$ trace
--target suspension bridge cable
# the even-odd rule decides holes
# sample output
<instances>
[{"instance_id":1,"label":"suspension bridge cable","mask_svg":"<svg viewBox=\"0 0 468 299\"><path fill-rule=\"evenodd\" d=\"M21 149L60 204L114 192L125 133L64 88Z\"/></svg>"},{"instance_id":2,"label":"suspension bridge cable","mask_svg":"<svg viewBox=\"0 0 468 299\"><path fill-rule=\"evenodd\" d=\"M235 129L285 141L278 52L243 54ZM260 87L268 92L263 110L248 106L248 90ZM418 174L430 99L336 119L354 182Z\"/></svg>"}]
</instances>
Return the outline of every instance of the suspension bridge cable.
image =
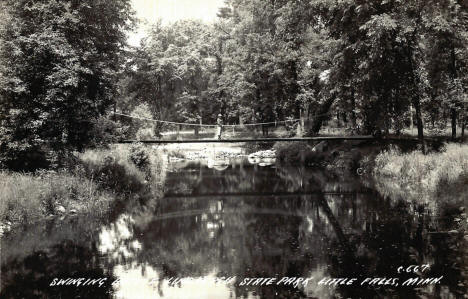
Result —
<instances>
[{"instance_id":1,"label":"suspension bridge cable","mask_svg":"<svg viewBox=\"0 0 468 299\"><path fill-rule=\"evenodd\" d=\"M199 124L187 123L175 122L162 120L150 119L151 118L138 117L126 114L116 112L115 115L118 115L127 117L135 119L145 120L154 122L170 124L177 125L191 126L208 127L217 127L218 125ZM253 123L247 124L239 124L221 125L224 127L234 127L251 126L262 125L271 124L275 124L293 122L300 121L300 119L290 119L292 120L287 120L272 122Z\"/></svg>"},{"instance_id":2,"label":"suspension bridge cable","mask_svg":"<svg viewBox=\"0 0 468 299\"><path fill-rule=\"evenodd\" d=\"M159 120L141 117L138 117L126 114L120 113L115 112L114 115L118 115L127 117L135 119L145 120L154 122L170 124L177 125L191 126L206 127L217 127L218 125L201 124L187 123L175 122L163 120ZM289 120L286 120L270 122L253 123L245 124L233 124L221 125L224 127L233 127L254 126L272 124L276 124L300 121L302 119L293 119ZM326 113L317 115L314 115L314 117L322 116L332 114L330 112Z\"/></svg>"},{"instance_id":3,"label":"suspension bridge cable","mask_svg":"<svg viewBox=\"0 0 468 299\"><path fill-rule=\"evenodd\" d=\"M163 120L159 120L142 117L138 117L126 114L115 112L117 113L113 113L114 115L118 115L127 117L135 119L145 120L154 122L170 124L177 125L196 126L215 127L218 125L208 125L198 124L184 123L168 121Z\"/></svg>"}]
</instances>

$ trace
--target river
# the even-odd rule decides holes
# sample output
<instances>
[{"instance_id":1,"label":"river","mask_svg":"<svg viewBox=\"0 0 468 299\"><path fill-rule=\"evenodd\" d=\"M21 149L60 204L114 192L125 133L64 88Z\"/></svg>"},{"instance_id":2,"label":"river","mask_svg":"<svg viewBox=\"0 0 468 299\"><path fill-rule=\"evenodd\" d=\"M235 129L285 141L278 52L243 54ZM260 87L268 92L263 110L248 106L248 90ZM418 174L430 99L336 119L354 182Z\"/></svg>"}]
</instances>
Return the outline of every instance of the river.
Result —
<instances>
[{"instance_id":1,"label":"river","mask_svg":"<svg viewBox=\"0 0 468 299\"><path fill-rule=\"evenodd\" d=\"M139 206L109 218L74 217L54 220L18 229L2 238L1 298L256 298L462 298L467 293L464 237L452 232L462 212L457 205L434 205L381 196L369 183L358 176L338 174L307 168L251 163L244 159L233 159L224 166L201 162L172 163L166 178L163 198L151 207ZM407 279L428 279L425 284L416 285L420 281Z\"/></svg>"}]
</instances>

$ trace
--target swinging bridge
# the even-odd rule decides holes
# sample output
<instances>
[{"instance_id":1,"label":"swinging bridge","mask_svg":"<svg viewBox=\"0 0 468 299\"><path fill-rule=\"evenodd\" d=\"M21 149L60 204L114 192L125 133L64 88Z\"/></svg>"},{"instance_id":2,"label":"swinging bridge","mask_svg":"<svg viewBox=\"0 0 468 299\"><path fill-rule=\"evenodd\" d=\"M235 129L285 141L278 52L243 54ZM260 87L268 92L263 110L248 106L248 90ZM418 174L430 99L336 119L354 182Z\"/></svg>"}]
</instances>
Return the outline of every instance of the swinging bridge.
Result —
<instances>
[{"instance_id":1,"label":"swinging bridge","mask_svg":"<svg viewBox=\"0 0 468 299\"><path fill-rule=\"evenodd\" d=\"M121 113L114 113L115 116L123 117L140 122L149 122L159 126L162 130L160 138L148 136L143 136L134 140L121 140L117 143L124 144L138 142L146 144L197 143L239 143L284 141L293 142L326 141L365 140L374 140L378 138L368 135L342 136L338 135L330 136L302 137L287 137L288 133L288 129L295 128L294 130L298 132L303 132L305 119L292 119L279 121L241 124L230 124L222 125L222 139L215 138L216 132L218 125L190 123L184 123L139 117Z\"/></svg>"}]
</instances>

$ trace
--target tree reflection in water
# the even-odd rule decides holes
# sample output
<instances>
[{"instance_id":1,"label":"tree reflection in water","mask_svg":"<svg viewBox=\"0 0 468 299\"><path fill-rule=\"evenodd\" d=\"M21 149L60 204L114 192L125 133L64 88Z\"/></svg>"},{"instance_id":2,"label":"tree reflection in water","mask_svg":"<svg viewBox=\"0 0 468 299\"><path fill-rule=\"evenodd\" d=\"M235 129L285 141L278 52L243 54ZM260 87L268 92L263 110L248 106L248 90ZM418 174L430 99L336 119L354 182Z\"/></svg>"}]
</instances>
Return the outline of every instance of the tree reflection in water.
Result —
<instances>
[{"instance_id":1,"label":"tree reflection in water","mask_svg":"<svg viewBox=\"0 0 468 299\"><path fill-rule=\"evenodd\" d=\"M75 270L84 272L98 268L102 273L120 278L121 284L111 290L116 297L215 298L378 298L459 297L466 293L465 274L463 237L457 234L442 234L452 229L461 212L442 205L428 210L422 203L382 197L355 178L334 176L304 168L257 167L247 164L233 164L222 172L196 163L189 163L185 167L167 175L166 198L162 199L157 208L124 214L114 223L103 226L91 242L75 244L87 250L87 255L81 254L84 266L78 266ZM400 283L415 274L397 274L397 267L425 263L433 265L423 277L437 277L444 275L441 285L422 288L395 286L318 286L317 282L325 277L354 277L360 280L370 277L400 278ZM243 286L239 283L245 278L262 277L275 277L279 279L284 276L313 278L306 287L282 286ZM12 288L28 284L33 272L37 277L41 270L26 268L27 261L39 253L35 252L15 264L14 278L2 284L2 294L9 295ZM71 269L76 252L52 250L47 263L54 266L63 265L63 269ZM205 278L206 282L195 284L186 280L169 287L168 282L172 277L185 278ZM233 277L237 279L229 285L207 281L216 277Z\"/></svg>"}]
</instances>

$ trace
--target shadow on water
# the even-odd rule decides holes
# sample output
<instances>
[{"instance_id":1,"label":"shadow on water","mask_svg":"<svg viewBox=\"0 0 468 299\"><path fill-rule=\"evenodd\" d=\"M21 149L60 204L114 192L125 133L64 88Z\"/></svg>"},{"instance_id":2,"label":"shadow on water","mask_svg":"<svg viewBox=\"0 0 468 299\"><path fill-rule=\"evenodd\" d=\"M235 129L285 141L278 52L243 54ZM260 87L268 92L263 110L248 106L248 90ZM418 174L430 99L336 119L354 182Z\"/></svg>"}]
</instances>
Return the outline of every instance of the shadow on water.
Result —
<instances>
[{"instance_id":1,"label":"shadow on water","mask_svg":"<svg viewBox=\"0 0 468 299\"><path fill-rule=\"evenodd\" d=\"M342 177L306 168L252 165L244 161L236 161L221 171L202 163L191 162L174 168L166 177L165 196L155 208L122 214L111 223L81 219L65 222L60 225L34 226L14 235L4 237L1 244L8 249L2 253L2 298L113 298L406 298L457 298L466 294L463 236L445 232L452 231L461 212L447 204L429 208L421 203L381 196L355 177ZM53 279L66 277L108 278L103 287L49 286ZM309 278L308 284L244 285L244 278L273 277L279 281L285 277ZM406 279L417 277L442 277L441 284L426 286L401 286ZM324 278L358 278L353 285L324 286L317 283ZM397 273L398 266L431 264L430 269L422 274ZM398 278L399 285L360 285L367 278ZM23 242L27 243L24 250L15 251Z\"/></svg>"}]
</instances>

